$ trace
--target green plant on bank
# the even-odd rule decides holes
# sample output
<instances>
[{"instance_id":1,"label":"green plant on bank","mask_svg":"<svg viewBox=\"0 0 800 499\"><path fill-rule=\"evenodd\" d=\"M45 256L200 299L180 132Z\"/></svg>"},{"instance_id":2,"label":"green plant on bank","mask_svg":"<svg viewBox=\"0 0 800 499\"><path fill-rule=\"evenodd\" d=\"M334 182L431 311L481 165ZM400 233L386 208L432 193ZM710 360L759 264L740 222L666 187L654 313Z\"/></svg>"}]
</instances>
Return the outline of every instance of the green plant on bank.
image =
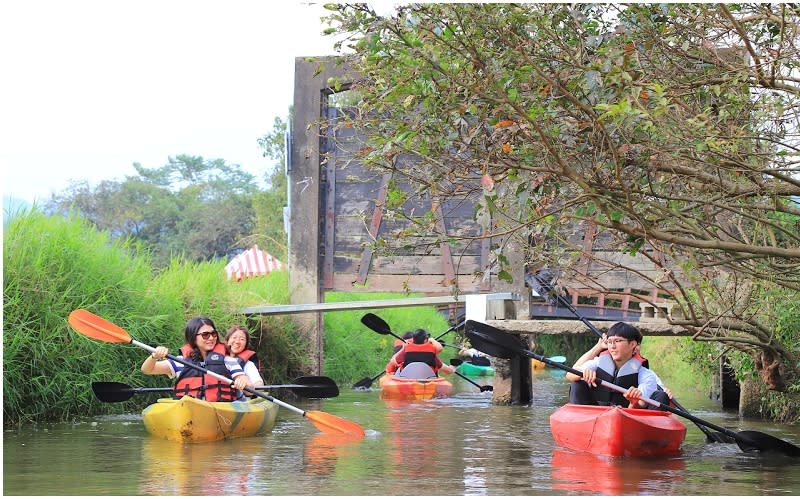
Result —
<instances>
[{"instance_id":1,"label":"green plant on bank","mask_svg":"<svg viewBox=\"0 0 800 499\"><path fill-rule=\"evenodd\" d=\"M154 275L149 258L138 247L115 239L106 232L98 232L79 216L47 216L35 209L15 214L4 227L3 250L4 287L3 362L3 408L5 425L42 420L65 420L90 414L139 411L150 400L142 395L122 404L100 404L91 392L91 381L120 381L136 386L169 386L167 377L142 375L140 366L147 353L134 347L91 340L72 330L66 321L70 311L85 308L124 328L133 338L150 345L163 344L175 353L183 342L183 331L187 320L194 315L208 315L221 330L246 320L239 310L246 305L270 303L288 303L287 273L279 272L237 283L226 281L223 261L190 264L175 258L168 268ZM297 374L307 373L307 347L288 318L271 318L264 321L263 329L249 324L270 381L284 381Z\"/></svg>"},{"instance_id":2,"label":"green plant on bank","mask_svg":"<svg viewBox=\"0 0 800 499\"><path fill-rule=\"evenodd\" d=\"M361 323L361 317L367 313L373 313L387 322L395 334L402 336L404 332L419 328L426 329L433 338L446 331L450 326L445 315L431 306L362 310L326 312L324 316L324 375L329 376L341 384L348 384L367 376L373 376L383 369L393 353L394 336L378 334ZM417 297L424 296L420 294L390 293L362 293L328 292L325 296L325 302L342 302ZM446 362L449 358L447 351L450 350L453 355L458 352L451 348L446 348L441 357ZM455 335L451 332L443 341L450 342Z\"/></svg>"}]
</instances>

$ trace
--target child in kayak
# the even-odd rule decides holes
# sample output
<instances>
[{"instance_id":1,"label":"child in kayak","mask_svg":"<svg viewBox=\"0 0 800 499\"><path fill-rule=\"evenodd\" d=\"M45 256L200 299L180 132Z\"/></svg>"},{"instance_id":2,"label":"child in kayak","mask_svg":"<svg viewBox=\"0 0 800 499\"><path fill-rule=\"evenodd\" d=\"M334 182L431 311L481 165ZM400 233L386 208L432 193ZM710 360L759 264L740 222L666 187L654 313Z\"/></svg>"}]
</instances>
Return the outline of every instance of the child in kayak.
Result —
<instances>
[{"instance_id":1,"label":"child in kayak","mask_svg":"<svg viewBox=\"0 0 800 499\"><path fill-rule=\"evenodd\" d=\"M249 344L249 331L245 326L239 325L233 325L227 332L225 341L228 354L239 359L239 362L248 378L258 387L264 384L263 379L260 373L260 362L255 351L251 350Z\"/></svg>"}]
</instances>

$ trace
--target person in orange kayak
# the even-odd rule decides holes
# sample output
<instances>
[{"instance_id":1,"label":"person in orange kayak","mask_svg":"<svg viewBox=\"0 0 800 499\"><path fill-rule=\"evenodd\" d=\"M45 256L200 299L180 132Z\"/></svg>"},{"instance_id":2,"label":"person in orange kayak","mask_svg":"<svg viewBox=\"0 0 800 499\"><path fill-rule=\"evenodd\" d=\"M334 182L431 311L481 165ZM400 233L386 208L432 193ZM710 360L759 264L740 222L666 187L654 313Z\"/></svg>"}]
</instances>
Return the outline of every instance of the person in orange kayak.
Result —
<instances>
[{"instance_id":1,"label":"person in orange kayak","mask_svg":"<svg viewBox=\"0 0 800 499\"><path fill-rule=\"evenodd\" d=\"M641 357L634 355L642 340L642 336L638 329L626 323L618 322L610 327L605 338L601 338L596 345L577 360L573 368L583 371L583 377L567 372L566 377L571 383L569 397L570 403L585 405L619 405L642 408L646 408L649 404L639 399L643 396L664 404L669 404L669 397L659 386L659 378L653 371L643 366ZM627 389L624 394L609 389L599 384L600 379Z\"/></svg>"},{"instance_id":2,"label":"person in orange kayak","mask_svg":"<svg viewBox=\"0 0 800 499\"><path fill-rule=\"evenodd\" d=\"M245 373L236 358L227 355L225 345L219 341L217 329L210 318L200 316L192 319L187 324L184 332L186 343L181 349L182 355L176 358L184 358L209 370L233 380L233 385L227 384L201 371L166 358L169 350L163 346L156 347L143 363L141 369L144 374L153 375L163 374L171 378L177 378L175 386L175 397L186 395L210 401L231 401L240 399L242 388L255 386Z\"/></svg>"},{"instance_id":3,"label":"person in orange kayak","mask_svg":"<svg viewBox=\"0 0 800 499\"><path fill-rule=\"evenodd\" d=\"M249 340L250 338L249 331L245 326L239 325L235 325L228 329L225 342L228 354L238 359L240 364L248 377L256 386L260 386L264 384L260 371L260 362L255 351L250 349Z\"/></svg>"},{"instance_id":4,"label":"person in orange kayak","mask_svg":"<svg viewBox=\"0 0 800 499\"><path fill-rule=\"evenodd\" d=\"M398 369L402 370L403 366L415 362L422 362L428 364L438 376L440 370L445 374L451 374L455 369L451 366L445 365L437 355L444 349L439 342L430 338L428 332L423 329L418 329L413 332L411 341L406 340L399 351L392 357L386 367L386 371L390 374L394 374Z\"/></svg>"},{"instance_id":5,"label":"person in orange kayak","mask_svg":"<svg viewBox=\"0 0 800 499\"><path fill-rule=\"evenodd\" d=\"M402 339L395 339L393 345L393 354L395 354L401 350L404 344L412 340L413 335L413 331L408 331L403 334Z\"/></svg>"},{"instance_id":6,"label":"person in orange kayak","mask_svg":"<svg viewBox=\"0 0 800 499\"><path fill-rule=\"evenodd\" d=\"M395 339L393 344L394 354L400 351L404 344L408 343L412 343L413 336L416 331L408 331L403 334L402 339ZM434 338L429 337L428 342L432 344L437 349L436 354L440 353L443 349L443 345L438 341Z\"/></svg>"}]
</instances>

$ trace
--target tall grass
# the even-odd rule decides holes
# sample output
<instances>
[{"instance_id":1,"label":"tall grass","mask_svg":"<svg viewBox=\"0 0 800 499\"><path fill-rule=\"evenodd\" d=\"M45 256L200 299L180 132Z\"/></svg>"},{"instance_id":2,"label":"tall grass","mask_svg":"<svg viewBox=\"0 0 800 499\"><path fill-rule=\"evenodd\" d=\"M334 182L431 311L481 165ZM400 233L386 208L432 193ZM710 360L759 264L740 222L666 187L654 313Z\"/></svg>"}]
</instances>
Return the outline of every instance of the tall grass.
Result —
<instances>
[{"instance_id":1,"label":"tall grass","mask_svg":"<svg viewBox=\"0 0 800 499\"><path fill-rule=\"evenodd\" d=\"M382 370L393 353L392 346L395 338L389 335L382 335L374 332L361 323L361 317L367 313L374 313L387 322L394 333L400 336L406 331L424 327L434 338L448 329L449 325L444 315L431 306L327 312L324 316L324 374L343 384L348 384L367 376L373 376ZM328 292L325 296L325 302L341 302L416 297L422 294L386 293L360 293ZM446 348L442 355L444 362L448 360L448 350L452 350L451 354L456 354L455 350ZM442 341L451 340L453 332Z\"/></svg>"},{"instance_id":2,"label":"tall grass","mask_svg":"<svg viewBox=\"0 0 800 499\"><path fill-rule=\"evenodd\" d=\"M175 259L167 269L155 275L148 257L137 248L96 230L79 217L64 218L47 216L35 210L14 215L4 229L3 252L4 279L3 328L3 407L5 424L42 420L62 420L81 415L141 409L148 397L137 395L129 403L103 404L96 400L90 389L92 381L121 381L134 386L169 386L168 378L142 375L139 368L147 353L133 346L104 343L89 339L72 330L66 321L70 311L85 308L122 327L135 339L149 345L165 345L174 353L183 342L183 330L187 319L197 315L208 315L222 331L235 323L250 326L261 360L268 366L265 373L267 381L283 381L307 372L307 346L288 317L276 317L248 323L239 311L246 305L270 303L288 303L287 272L279 272L238 283L226 281L223 262L193 264Z\"/></svg>"},{"instance_id":3,"label":"tall grass","mask_svg":"<svg viewBox=\"0 0 800 499\"><path fill-rule=\"evenodd\" d=\"M50 217L33 210L11 220L5 230L3 244L4 286L3 321L3 399L5 423L42 419L60 419L101 409L89 390L89 382L118 376L120 369L128 369L143 358L141 351L130 347L103 344L74 333L67 322L68 313L77 308L86 308L114 322L131 328L131 333L163 327L170 319L157 311L168 299L156 300L147 290L153 276L148 261L144 256L133 256L133 248L89 227L82 219Z\"/></svg>"}]
</instances>

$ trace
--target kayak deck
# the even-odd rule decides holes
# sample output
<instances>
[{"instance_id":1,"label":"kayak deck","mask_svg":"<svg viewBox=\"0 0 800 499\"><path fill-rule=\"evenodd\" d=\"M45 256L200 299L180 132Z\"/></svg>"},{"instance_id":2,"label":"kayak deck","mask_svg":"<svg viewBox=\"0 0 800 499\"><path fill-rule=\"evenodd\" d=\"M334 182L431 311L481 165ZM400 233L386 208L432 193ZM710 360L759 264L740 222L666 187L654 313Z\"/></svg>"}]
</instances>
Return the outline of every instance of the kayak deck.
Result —
<instances>
[{"instance_id":1,"label":"kayak deck","mask_svg":"<svg viewBox=\"0 0 800 499\"><path fill-rule=\"evenodd\" d=\"M453 389L452 383L444 378L438 377L430 367L423 363L412 362L399 373L394 375L384 375L379 381L381 399L387 400L423 400L448 397Z\"/></svg>"},{"instance_id":2,"label":"kayak deck","mask_svg":"<svg viewBox=\"0 0 800 499\"><path fill-rule=\"evenodd\" d=\"M211 442L231 438L247 437L271 431L275 424L278 411L278 405L262 398L238 402L208 402L184 395L181 399L160 399L143 410L142 414L145 427L151 435L174 441L193 443Z\"/></svg>"},{"instance_id":3,"label":"kayak deck","mask_svg":"<svg viewBox=\"0 0 800 499\"><path fill-rule=\"evenodd\" d=\"M670 413L665 411L642 409L629 409L616 406L599 406L566 404L554 412L550 417L551 430L556 444L569 449L614 457L638 457L672 455L679 452L686 433L686 426Z\"/></svg>"}]
</instances>

